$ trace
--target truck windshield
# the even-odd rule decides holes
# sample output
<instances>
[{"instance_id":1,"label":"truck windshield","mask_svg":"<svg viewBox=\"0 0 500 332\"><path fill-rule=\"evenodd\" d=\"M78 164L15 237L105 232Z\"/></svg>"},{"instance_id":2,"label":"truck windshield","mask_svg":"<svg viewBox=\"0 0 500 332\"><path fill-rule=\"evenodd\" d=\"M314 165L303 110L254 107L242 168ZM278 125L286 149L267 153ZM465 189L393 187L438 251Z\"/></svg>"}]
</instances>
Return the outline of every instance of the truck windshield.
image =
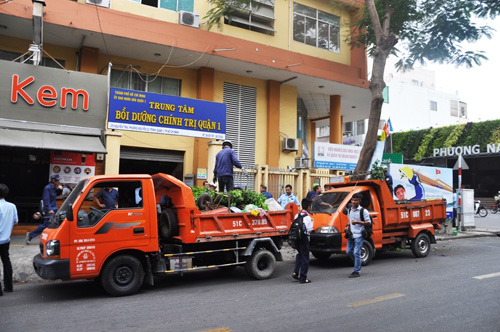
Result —
<instances>
[{"instance_id":1,"label":"truck windshield","mask_svg":"<svg viewBox=\"0 0 500 332\"><path fill-rule=\"evenodd\" d=\"M322 194L317 197L313 199L312 209L311 213L326 213L330 214L335 212L338 208L341 203L342 203L349 193L347 192L332 192L328 193Z\"/></svg>"},{"instance_id":2,"label":"truck windshield","mask_svg":"<svg viewBox=\"0 0 500 332\"><path fill-rule=\"evenodd\" d=\"M66 216L67 211L70 205L74 203L79 195L81 194L88 180L84 179L77 184L66 199L58 210L50 220L49 228L58 228L64 220Z\"/></svg>"}]
</instances>

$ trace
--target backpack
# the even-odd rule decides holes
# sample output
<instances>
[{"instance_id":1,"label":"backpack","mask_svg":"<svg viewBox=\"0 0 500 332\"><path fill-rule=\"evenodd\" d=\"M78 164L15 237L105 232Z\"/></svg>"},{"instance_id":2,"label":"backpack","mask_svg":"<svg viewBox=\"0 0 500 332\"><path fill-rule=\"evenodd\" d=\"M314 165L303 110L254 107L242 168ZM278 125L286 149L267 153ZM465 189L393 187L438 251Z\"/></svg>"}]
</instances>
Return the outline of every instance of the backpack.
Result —
<instances>
[{"instance_id":1,"label":"backpack","mask_svg":"<svg viewBox=\"0 0 500 332\"><path fill-rule=\"evenodd\" d=\"M362 233L363 238L366 239L370 238L373 233L373 227L372 229L373 221L370 221L372 222L368 225L364 226L364 229ZM364 209L365 208L361 207L360 214L360 221L365 221L364 218Z\"/></svg>"},{"instance_id":2,"label":"backpack","mask_svg":"<svg viewBox=\"0 0 500 332\"><path fill-rule=\"evenodd\" d=\"M303 222L304 215L300 213L298 215L293 221L290 227L288 234L288 242L293 249L297 249L298 245L299 247L299 242L306 237L305 232L305 226Z\"/></svg>"}]
</instances>

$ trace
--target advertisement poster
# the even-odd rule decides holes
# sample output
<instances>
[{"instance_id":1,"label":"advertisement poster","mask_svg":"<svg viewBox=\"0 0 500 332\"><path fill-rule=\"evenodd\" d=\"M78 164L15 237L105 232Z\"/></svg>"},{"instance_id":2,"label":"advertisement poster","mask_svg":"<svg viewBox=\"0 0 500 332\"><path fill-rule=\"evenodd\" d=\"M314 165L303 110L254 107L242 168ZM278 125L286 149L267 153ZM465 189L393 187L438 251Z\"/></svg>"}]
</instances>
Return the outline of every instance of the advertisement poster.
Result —
<instances>
[{"instance_id":1,"label":"advertisement poster","mask_svg":"<svg viewBox=\"0 0 500 332\"><path fill-rule=\"evenodd\" d=\"M447 218L451 218L453 210L453 169L415 165L397 164L390 164L389 171L393 178L394 200L401 200L439 199L444 198L447 202Z\"/></svg>"},{"instance_id":2,"label":"advertisement poster","mask_svg":"<svg viewBox=\"0 0 500 332\"><path fill-rule=\"evenodd\" d=\"M75 184L87 177L95 175L95 168L96 162L95 157L95 153L81 153L57 151L51 151L50 160L50 176L57 173L61 179L61 184Z\"/></svg>"},{"instance_id":3,"label":"advertisement poster","mask_svg":"<svg viewBox=\"0 0 500 332\"><path fill-rule=\"evenodd\" d=\"M352 171L356 169L362 147L358 146L315 142L313 147L314 151L314 159L313 168L319 168ZM378 142L371 163L382 160L384 142Z\"/></svg>"},{"instance_id":4,"label":"advertisement poster","mask_svg":"<svg viewBox=\"0 0 500 332\"><path fill-rule=\"evenodd\" d=\"M124 89L110 88L108 129L114 129L184 136L219 139L225 139L226 127L226 104L200 100Z\"/></svg>"}]
</instances>

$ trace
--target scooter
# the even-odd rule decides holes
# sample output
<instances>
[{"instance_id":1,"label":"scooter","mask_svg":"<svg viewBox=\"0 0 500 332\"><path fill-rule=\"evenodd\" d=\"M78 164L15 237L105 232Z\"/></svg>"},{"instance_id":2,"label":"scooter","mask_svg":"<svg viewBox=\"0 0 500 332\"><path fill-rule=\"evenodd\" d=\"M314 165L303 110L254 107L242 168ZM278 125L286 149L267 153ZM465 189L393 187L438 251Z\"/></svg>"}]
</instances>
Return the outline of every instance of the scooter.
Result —
<instances>
[{"instance_id":1,"label":"scooter","mask_svg":"<svg viewBox=\"0 0 500 332\"><path fill-rule=\"evenodd\" d=\"M481 202L480 200L476 200L475 203L475 214L480 216L482 217L486 217L488 213L487 209L484 206Z\"/></svg>"}]
</instances>

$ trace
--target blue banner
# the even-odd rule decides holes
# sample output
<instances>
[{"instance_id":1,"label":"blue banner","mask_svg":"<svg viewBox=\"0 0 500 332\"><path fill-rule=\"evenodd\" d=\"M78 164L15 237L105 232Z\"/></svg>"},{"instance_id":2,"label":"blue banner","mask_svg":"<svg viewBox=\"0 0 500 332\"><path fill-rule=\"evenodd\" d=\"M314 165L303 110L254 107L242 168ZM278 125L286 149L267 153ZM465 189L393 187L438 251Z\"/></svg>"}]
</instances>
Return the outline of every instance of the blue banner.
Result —
<instances>
[{"instance_id":1,"label":"blue banner","mask_svg":"<svg viewBox=\"0 0 500 332\"><path fill-rule=\"evenodd\" d=\"M154 133L218 139L225 139L226 125L226 105L221 103L179 97L117 88L110 88L108 127L110 129L127 130Z\"/></svg>"}]
</instances>

